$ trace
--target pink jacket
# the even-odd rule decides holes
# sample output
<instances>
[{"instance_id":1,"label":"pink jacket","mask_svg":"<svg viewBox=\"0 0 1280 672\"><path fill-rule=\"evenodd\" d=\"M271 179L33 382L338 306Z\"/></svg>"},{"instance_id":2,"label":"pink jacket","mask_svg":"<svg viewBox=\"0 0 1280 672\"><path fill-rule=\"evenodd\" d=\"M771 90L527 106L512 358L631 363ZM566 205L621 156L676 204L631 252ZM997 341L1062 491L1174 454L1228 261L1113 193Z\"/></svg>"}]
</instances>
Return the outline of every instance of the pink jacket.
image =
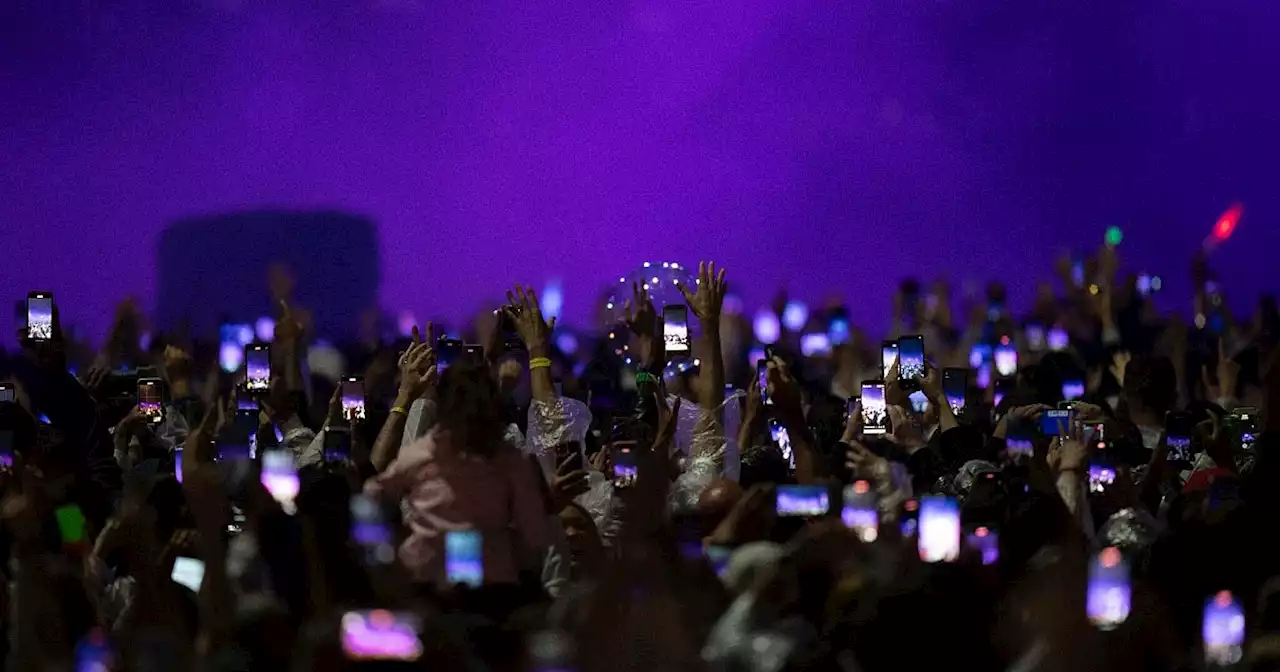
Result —
<instances>
[{"instance_id":1,"label":"pink jacket","mask_svg":"<svg viewBox=\"0 0 1280 672\"><path fill-rule=\"evenodd\" d=\"M507 443L492 459L465 454L451 444L449 431L436 428L420 439L404 447L388 469L365 483L365 493L375 498L402 499L402 516L411 533L399 549L399 557L415 580L445 585L444 538L446 531L474 529L483 533L484 578L486 583L508 583L517 581L520 552L537 553L551 544L547 514L533 470L519 450Z\"/></svg>"}]
</instances>

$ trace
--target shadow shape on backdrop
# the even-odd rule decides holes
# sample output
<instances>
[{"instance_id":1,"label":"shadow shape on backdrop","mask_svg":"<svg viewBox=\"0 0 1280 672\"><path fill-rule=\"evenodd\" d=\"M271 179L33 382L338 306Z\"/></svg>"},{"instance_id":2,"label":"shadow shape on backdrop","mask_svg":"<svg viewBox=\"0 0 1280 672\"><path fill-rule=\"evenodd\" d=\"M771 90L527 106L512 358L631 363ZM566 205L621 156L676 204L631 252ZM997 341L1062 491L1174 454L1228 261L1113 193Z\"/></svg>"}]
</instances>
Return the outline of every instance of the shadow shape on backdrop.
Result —
<instances>
[{"instance_id":1,"label":"shadow shape on backdrop","mask_svg":"<svg viewBox=\"0 0 1280 672\"><path fill-rule=\"evenodd\" d=\"M296 278L295 301L313 312L318 332L334 339L353 335L361 313L376 304L381 272L376 226L369 218L338 212L251 211L189 218L175 222L162 233L157 251L158 276L156 326L163 330L174 330L186 321L195 335L216 334L220 320L251 323L263 315L276 316L267 281L269 265L280 261L291 267Z\"/></svg>"}]
</instances>

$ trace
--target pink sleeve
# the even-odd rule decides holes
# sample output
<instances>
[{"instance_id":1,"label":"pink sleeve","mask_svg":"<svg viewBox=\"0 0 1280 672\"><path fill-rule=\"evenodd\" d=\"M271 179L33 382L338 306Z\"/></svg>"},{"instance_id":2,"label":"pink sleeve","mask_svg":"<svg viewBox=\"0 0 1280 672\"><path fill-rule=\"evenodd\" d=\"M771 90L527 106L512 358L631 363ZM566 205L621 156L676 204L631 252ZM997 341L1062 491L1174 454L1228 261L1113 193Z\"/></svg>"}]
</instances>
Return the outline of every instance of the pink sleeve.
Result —
<instances>
[{"instance_id":1,"label":"pink sleeve","mask_svg":"<svg viewBox=\"0 0 1280 672\"><path fill-rule=\"evenodd\" d=\"M540 550L546 548L552 544L551 533L548 527L548 513L544 504L538 484L535 480L536 474L519 451L513 450L504 456L507 473L511 483L513 496L513 521L520 538L529 550Z\"/></svg>"},{"instance_id":2,"label":"pink sleeve","mask_svg":"<svg viewBox=\"0 0 1280 672\"><path fill-rule=\"evenodd\" d=\"M430 460L433 453L433 438L429 435L405 447L387 469L366 481L364 485L364 494L377 499L401 499L417 481L419 472L424 463Z\"/></svg>"}]
</instances>

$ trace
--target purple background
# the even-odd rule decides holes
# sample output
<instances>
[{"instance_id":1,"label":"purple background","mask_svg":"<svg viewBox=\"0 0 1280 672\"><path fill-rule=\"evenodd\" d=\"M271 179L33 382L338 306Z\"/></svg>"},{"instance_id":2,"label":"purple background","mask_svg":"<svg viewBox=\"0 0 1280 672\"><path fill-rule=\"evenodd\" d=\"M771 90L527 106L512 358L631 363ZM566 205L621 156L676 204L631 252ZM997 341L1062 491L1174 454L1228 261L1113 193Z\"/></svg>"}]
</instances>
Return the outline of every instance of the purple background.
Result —
<instances>
[{"instance_id":1,"label":"purple background","mask_svg":"<svg viewBox=\"0 0 1280 672\"><path fill-rule=\"evenodd\" d=\"M568 318L587 321L601 285L648 259L720 259L750 306L770 298L782 284L811 301L842 293L857 318L882 324L896 279L908 273L968 280L1041 277L1060 248L1096 243L1109 223L1124 226L1126 263L1167 275L1184 271L1188 255L1231 200L1246 203L1246 219L1216 264L1236 296L1275 284L1266 263L1280 244L1275 176L1279 8L1273 0L1051 0L1033 3L992 0L740 0L733 3L681 0L435 2L426 0L43 0L0 3L0 287L17 299L33 288L54 290L66 319L103 333L116 299L133 292L151 306L155 295L155 247L165 224L179 217L261 207L338 208L373 217L380 226L383 306L457 318L516 279L538 285L556 275L565 281Z\"/></svg>"}]
</instances>

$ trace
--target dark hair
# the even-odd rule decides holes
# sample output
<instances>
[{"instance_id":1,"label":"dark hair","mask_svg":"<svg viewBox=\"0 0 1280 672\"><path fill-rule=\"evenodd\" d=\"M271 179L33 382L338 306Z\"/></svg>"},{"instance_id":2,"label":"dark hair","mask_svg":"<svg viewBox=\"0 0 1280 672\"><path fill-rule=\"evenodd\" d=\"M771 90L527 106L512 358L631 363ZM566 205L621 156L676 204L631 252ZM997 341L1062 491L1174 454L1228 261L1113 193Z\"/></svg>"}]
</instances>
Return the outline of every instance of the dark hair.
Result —
<instances>
[{"instance_id":1,"label":"dark hair","mask_svg":"<svg viewBox=\"0 0 1280 672\"><path fill-rule=\"evenodd\" d=\"M1145 410L1162 413L1172 409L1176 406L1178 392L1176 371L1172 363L1167 357L1148 355L1134 357L1125 367L1123 391L1128 402L1138 404Z\"/></svg>"},{"instance_id":2,"label":"dark hair","mask_svg":"<svg viewBox=\"0 0 1280 672\"><path fill-rule=\"evenodd\" d=\"M449 366L441 377L439 388L439 426L448 431L455 437L457 446L463 451L487 457L495 456L500 448L504 439L506 423L506 415L497 384L490 375L486 364L482 362L463 361Z\"/></svg>"}]
</instances>

